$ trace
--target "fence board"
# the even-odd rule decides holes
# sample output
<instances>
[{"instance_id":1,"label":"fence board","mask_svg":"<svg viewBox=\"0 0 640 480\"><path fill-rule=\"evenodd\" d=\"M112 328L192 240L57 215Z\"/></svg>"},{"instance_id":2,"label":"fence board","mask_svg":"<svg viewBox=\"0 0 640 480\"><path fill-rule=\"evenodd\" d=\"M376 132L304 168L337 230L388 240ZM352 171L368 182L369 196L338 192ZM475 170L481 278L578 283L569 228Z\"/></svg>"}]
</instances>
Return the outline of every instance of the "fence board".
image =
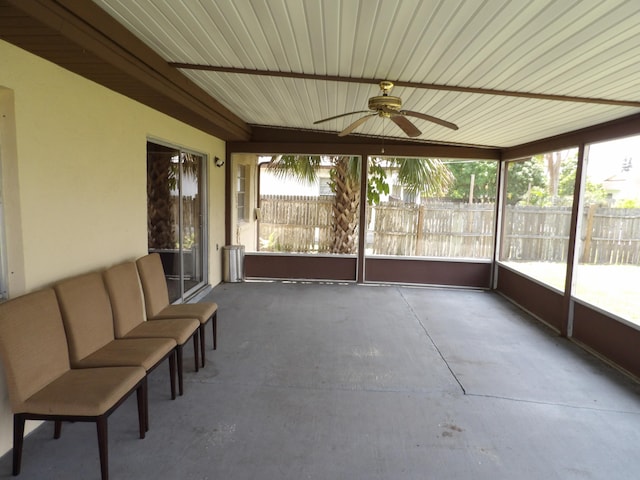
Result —
<instances>
[{"instance_id":1,"label":"fence board","mask_svg":"<svg viewBox=\"0 0 640 480\"><path fill-rule=\"evenodd\" d=\"M488 259L492 256L495 206L491 203L473 204L442 202L419 205L391 202L367 207L367 252L382 255L421 256ZM260 250L308 253L330 251L332 196L309 197L278 195L261 196ZM509 206L505 210L502 258L506 260L563 262L567 259L571 209L566 207ZM593 207L585 211L582 225L580 257L584 263L599 264L640 264L640 209L623 209Z\"/></svg>"},{"instance_id":2,"label":"fence board","mask_svg":"<svg viewBox=\"0 0 640 480\"><path fill-rule=\"evenodd\" d=\"M332 196L301 196L270 195L262 196L260 205L261 217L259 227L260 251L308 253L317 252L321 253L329 251L330 247L331 214Z\"/></svg>"}]
</instances>

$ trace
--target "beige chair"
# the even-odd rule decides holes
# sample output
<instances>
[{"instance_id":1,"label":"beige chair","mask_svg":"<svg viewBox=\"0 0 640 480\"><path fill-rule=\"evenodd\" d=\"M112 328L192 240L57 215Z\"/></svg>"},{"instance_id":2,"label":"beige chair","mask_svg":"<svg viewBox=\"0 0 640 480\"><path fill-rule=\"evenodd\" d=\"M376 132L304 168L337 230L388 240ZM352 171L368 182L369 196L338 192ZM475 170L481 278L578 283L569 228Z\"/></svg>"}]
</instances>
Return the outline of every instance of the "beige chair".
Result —
<instances>
[{"instance_id":1,"label":"beige chair","mask_svg":"<svg viewBox=\"0 0 640 480\"><path fill-rule=\"evenodd\" d=\"M147 429L146 418L146 374L143 368L134 366L81 369L71 369L67 340L54 289L45 289L9 301L0 305L0 356L3 362L11 406L14 416L13 475L20 474L25 420L52 420L56 422L55 439L60 436L60 421L96 422L102 478L108 480L108 443L107 418L133 391L137 391L139 430L140 438L144 438Z\"/></svg>"},{"instance_id":2,"label":"beige chair","mask_svg":"<svg viewBox=\"0 0 640 480\"><path fill-rule=\"evenodd\" d=\"M142 366L148 374L165 359L169 360L171 398L175 400L176 341L171 338L135 338L115 339L113 315L109 297L101 273L96 272L77 276L60 282L54 286L60 307L69 345L70 360L72 368L87 368L113 366Z\"/></svg>"},{"instance_id":3,"label":"beige chair","mask_svg":"<svg viewBox=\"0 0 640 480\"><path fill-rule=\"evenodd\" d=\"M199 363L199 322L193 318L182 318L153 321L146 321L143 296L136 266L134 262L126 262L107 269L103 273L104 280L110 299L113 313L115 338L173 338L176 342L178 385L179 394L183 396L183 346L189 339L193 337L195 371L198 371Z\"/></svg>"},{"instance_id":4,"label":"beige chair","mask_svg":"<svg viewBox=\"0 0 640 480\"><path fill-rule=\"evenodd\" d=\"M180 304L173 305L169 303L168 291L164 271L159 254L151 253L138 259L136 263L143 289L146 309L148 319L152 320L172 318L195 318L199 320L200 324L201 361L203 367L205 363L205 324L212 321L213 349L217 349L217 304L212 302L204 302Z\"/></svg>"}]
</instances>

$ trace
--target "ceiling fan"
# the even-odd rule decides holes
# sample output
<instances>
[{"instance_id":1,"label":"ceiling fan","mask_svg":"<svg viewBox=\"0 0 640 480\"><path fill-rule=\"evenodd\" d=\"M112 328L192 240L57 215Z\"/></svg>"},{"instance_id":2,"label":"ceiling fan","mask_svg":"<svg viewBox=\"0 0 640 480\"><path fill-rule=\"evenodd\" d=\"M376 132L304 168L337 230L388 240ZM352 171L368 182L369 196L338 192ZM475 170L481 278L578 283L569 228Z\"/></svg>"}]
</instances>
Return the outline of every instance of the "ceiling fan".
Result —
<instances>
[{"instance_id":1,"label":"ceiling fan","mask_svg":"<svg viewBox=\"0 0 640 480\"><path fill-rule=\"evenodd\" d=\"M368 104L369 110L357 111L342 114L322 119L314 122L316 124L359 113L369 113L348 126L337 135L341 137L349 134L372 117L377 116L385 118L389 118L410 137L416 137L421 135L421 131L406 117L410 116L429 121L454 130L458 129L457 125L429 115L418 112L406 110L401 110L402 104L402 100L398 97L388 95L395 84L389 81L380 81L381 95L369 98Z\"/></svg>"}]
</instances>

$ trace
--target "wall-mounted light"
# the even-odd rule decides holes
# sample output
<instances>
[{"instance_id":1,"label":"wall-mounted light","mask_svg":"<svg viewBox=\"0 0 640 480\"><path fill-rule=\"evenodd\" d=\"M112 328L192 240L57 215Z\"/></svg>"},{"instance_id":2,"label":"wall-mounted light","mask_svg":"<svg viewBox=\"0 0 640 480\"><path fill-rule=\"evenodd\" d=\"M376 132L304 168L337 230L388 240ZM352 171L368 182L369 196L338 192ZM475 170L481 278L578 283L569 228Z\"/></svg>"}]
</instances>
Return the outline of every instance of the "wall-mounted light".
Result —
<instances>
[{"instance_id":1,"label":"wall-mounted light","mask_svg":"<svg viewBox=\"0 0 640 480\"><path fill-rule=\"evenodd\" d=\"M216 167L220 167L224 166L225 162L224 160L216 156L215 158L214 156L214 163Z\"/></svg>"}]
</instances>

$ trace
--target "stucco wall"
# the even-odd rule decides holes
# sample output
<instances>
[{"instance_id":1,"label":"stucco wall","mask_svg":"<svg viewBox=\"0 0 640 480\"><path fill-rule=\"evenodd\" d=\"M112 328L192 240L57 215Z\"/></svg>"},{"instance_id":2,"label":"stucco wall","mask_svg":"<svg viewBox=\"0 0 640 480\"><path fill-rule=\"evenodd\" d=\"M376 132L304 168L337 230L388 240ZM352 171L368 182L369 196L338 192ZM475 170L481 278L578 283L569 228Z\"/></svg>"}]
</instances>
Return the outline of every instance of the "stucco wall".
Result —
<instances>
[{"instance_id":1,"label":"stucco wall","mask_svg":"<svg viewBox=\"0 0 640 480\"><path fill-rule=\"evenodd\" d=\"M6 213L5 220L9 295L13 297L49 285L62 278L144 255L147 251L146 204L146 141L151 138L207 154L209 163L209 283L215 285L221 281L221 256L215 246L224 244L224 169L213 167L211 159L215 156L225 158L224 142L89 81L0 40L0 105L2 120L0 128L0 159L2 163L2 192ZM0 454L11 447L11 418L3 378L0 402Z\"/></svg>"}]
</instances>

